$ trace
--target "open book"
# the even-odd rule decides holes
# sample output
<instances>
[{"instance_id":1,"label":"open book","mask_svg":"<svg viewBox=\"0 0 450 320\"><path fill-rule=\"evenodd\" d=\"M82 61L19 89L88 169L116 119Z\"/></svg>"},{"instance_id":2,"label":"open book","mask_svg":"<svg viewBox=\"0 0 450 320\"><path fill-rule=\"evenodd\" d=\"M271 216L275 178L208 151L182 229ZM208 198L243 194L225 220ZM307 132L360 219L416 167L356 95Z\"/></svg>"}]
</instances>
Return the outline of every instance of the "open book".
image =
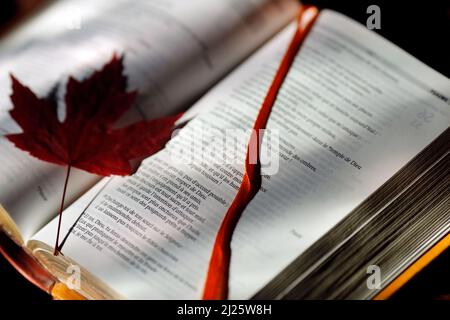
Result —
<instances>
[{"instance_id":1,"label":"open book","mask_svg":"<svg viewBox=\"0 0 450 320\"><path fill-rule=\"evenodd\" d=\"M297 1L240 0L152 1L64 1L56 2L2 41L0 55L0 133L17 132L18 127L9 117L10 72L43 95L72 73L81 78L100 68L115 52L124 53L130 87L139 89L139 101L127 117L131 119L150 118L188 109L182 121L191 120L159 153L145 160L133 176L102 178L75 171L70 182L70 203L64 211L62 233L64 239L63 256L53 257L58 208L66 170L37 160L16 148L4 138L0 138L0 222L6 232L58 282L67 283L76 265L81 271L80 287L73 289L85 298L168 299L196 299L201 297L214 239L220 224L239 187L244 169L245 149L253 122L283 55L296 29ZM449 167L450 80L366 28L339 13L323 10L298 54L275 103L264 139L260 153L268 155L262 165L263 187L243 213L233 237L229 288L231 299L268 298L373 298L392 285L405 270L443 242L450 229ZM75 28L67 28L68 15L76 20ZM235 139L224 139L224 133L231 131ZM379 271L379 281L371 281L374 271Z\"/></svg>"}]
</instances>

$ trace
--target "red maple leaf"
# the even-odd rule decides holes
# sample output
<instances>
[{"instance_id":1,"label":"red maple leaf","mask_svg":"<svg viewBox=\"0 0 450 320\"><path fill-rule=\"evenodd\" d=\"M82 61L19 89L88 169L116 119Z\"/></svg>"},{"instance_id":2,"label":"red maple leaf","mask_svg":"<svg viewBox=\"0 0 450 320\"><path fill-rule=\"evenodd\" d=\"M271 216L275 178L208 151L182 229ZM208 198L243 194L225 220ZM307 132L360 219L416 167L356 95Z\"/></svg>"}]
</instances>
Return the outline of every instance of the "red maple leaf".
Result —
<instances>
[{"instance_id":1,"label":"red maple leaf","mask_svg":"<svg viewBox=\"0 0 450 320\"><path fill-rule=\"evenodd\" d=\"M129 160L147 157L162 149L170 138L176 121L180 118L181 114L152 120L145 120L117 129L112 126L133 105L137 92L127 92L127 79L123 74L123 59L114 55L111 61L104 66L102 70L94 72L91 76L81 82L70 76L65 93L66 116L64 120L59 122L57 112L57 100L52 93L44 98L39 98L28 88L11 75L13 92L11 98L14 107L9 113L22 129L22 133L5 136L18 147L39 159L59 165L67 166L67 173L60 210L60 219L71 167L75 167L101 176L132 174L134 170ZM60 220L55 249L56 254L59 238Z\"/></svg>"}]
</instances>

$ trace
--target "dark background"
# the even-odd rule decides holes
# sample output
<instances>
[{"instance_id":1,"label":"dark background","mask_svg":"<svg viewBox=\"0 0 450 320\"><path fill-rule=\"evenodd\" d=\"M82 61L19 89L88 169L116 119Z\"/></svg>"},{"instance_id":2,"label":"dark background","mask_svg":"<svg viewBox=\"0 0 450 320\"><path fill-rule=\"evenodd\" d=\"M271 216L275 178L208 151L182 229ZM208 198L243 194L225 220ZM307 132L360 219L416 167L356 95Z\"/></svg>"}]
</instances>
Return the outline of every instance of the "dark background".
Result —
<instances>
[{"instance_id":1,"label":"dark background","mask_svg":"<svg viewBox=\"0 0 450 320\"><path fill-rule=\"evenodd\" d=\"M343 13L364 24L369 16L366 12L368 6L374 4L381 8L381 29L376 31L425 63L450 78L450 1L424 1L415 3L410 1L339 1L316 1L312 0L307 3L313 4L321 8L329 8ZM450 299L450 250L447 251L434 261L396 294L392 299ZM1 295L7 294L9 298L18 298L26 300L39 301L50 300L49 296L40 291L28 282L20 275L0 256L0 282L2 286ZM22 1L2 0L0 4L0 27L11 27L11 21L15 21L26 13L34 8L34 4L41 0L26 0Z\"/></svg>"}]
</instances>

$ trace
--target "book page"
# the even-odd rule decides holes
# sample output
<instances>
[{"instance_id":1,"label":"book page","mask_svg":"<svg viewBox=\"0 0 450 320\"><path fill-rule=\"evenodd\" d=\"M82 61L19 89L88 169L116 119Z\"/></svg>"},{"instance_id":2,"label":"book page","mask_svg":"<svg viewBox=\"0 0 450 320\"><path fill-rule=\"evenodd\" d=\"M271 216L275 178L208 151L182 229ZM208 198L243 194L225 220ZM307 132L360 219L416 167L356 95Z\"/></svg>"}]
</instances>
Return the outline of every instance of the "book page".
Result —
<instances>
[{"instance_id":1,"label":"book page","mask_svg":"<svg viewBox=\"0 0 450 320\"><path fill-rule=\"evenodd\" d=\"M57 2L1 43L0 64L0 135L21 131L6 112L12 107L9 98L11 91L9 72L42 97L59 82L58 96L63 98L65 81L70 74L80 79L97 69L112 58L113 53L125 54L125 71L129 78L130 90L139 89L139 96L135 108L125 117L129 120L151 118L181 111L216 81L290 21L295 16L297 5L294 0L247 0L243 1L229 0L162 1L97 0L66 0ZM65 175L64 169L33 159L24 152L18 150L6 139L0 137L0 202L10 214L26 239L34 233L57 212ZM99 178L75 171L70 180L68 202L92 185ZM61 106L61 119L65 109Z\"/></svg>"},{"instance_id":2,"label":"book page","mask_svg":"<svg viewBox=\"0 0 450 320\"><path fill-rule=\"evenodd\" d=\"M340 221L450 125L450 81L395 46L364 27L335 12L323 11L295 60L274 106L262 144L263 181L261 190L243 213L232 240L230 299L246 299L251 297L292 261ZM166 149L146 160L133 177L105 179L65 212L65 234L70 230L63 252L128 299L194 299L201 297L213 243L220 224L237 191L242 177L245 149L253 122L295 28L293 23L266 45L199 101L194 108L198 115L170 141ZM50 244L57 225L52 222L33 238Z\"/></svg>"}]
</instances>

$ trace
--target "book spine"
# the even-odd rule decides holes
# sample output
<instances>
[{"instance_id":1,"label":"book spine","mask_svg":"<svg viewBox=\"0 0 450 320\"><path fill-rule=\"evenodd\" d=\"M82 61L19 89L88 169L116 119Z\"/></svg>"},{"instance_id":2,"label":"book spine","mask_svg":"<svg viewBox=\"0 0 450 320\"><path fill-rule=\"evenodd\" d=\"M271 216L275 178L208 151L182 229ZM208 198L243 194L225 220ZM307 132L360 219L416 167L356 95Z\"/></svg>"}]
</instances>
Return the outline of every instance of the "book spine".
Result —
<instances>
[{"instance_id":1,"label":"book spine","mask_svg":"<svg viewBox=\"0 0 450 320\"><path fill-rule=\"evenodd\" d=\"M372 299L374 300L385 300L391 297L408 282L441 254L450 247L450 233L449 233L430 249L425 253L404 271L396 278L385 288Z\"/></svg>"},{"instance_id":2,"label":"book spine","mask_svg":"<svg viewBox=\"0 0 450 320\"><path fill-rule=\"evenodd\" d=\"M0 252L11 265L30 282L42 290L50 294L51 294L53 288L57 281L31 254L27 252L27 250L18 244L9 236L7 232L0 228Z\"/></svg>"}]
</instances>

